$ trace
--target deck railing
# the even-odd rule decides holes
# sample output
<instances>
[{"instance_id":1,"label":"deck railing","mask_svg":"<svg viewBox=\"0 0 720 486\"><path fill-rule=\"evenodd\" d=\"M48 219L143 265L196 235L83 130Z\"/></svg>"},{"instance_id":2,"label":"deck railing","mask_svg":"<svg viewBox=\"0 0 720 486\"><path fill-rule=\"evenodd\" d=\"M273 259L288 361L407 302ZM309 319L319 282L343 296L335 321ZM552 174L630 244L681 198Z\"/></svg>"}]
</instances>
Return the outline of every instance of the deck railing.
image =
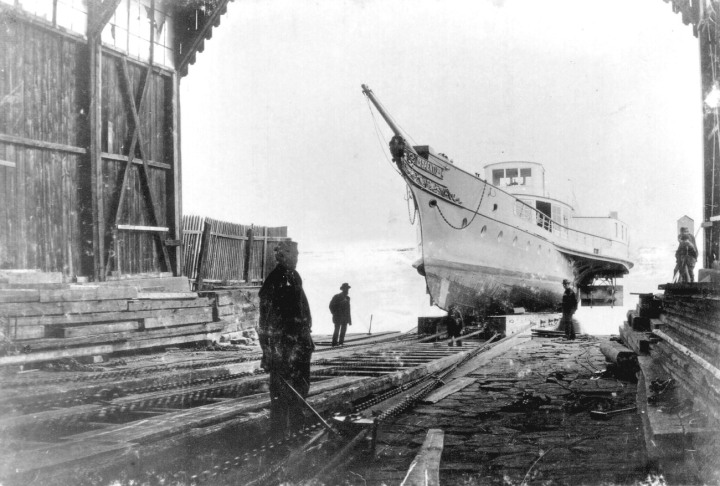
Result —
<instances>
[{"instance_id":1,"label":"deck railing","mask_svg":"<svg viewBox=\"0 0 720 486\"><path fill-rule=\"evenodd\" d=\"M573 229L558 223L545 214L519 200L515 200L513 211L514 215L520 218L531 222L534 220L537 225L544 230L557 236L561 239L570 242L576 242L585 245L591 246L596 252L602 249L609 249L613 247L613 240L609 238L594 235L581 231Z\"/></svg>"}]
</instances>

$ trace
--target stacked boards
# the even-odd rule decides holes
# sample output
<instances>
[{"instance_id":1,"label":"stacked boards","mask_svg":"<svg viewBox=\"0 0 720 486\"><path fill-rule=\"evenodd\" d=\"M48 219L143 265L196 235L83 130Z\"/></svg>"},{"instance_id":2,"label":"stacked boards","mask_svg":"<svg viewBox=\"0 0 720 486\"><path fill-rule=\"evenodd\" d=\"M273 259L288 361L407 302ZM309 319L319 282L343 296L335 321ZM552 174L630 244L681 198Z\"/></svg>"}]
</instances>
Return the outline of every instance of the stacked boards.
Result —
<instances>
[{"instance_id":1,"label":"stacked boards","mask_svg":"<svg viewBox=\"0 0 720 486\"><path fill-rule=\"evenodd\" d=\"M201 295L190 291L187 277L162 277L108 282L97 284L74 284L51 282L0 282L0 336L4 353L0 357L0 365L20 365L42 361L117 353L157 347L216 340L232 317L228 315L218 316L218 300L227 301L226 292L206 292ZM248 328L255 323L243 322ZM222 308L222 314L228 313L229 309Z\"/></svg>"}]
</instances>

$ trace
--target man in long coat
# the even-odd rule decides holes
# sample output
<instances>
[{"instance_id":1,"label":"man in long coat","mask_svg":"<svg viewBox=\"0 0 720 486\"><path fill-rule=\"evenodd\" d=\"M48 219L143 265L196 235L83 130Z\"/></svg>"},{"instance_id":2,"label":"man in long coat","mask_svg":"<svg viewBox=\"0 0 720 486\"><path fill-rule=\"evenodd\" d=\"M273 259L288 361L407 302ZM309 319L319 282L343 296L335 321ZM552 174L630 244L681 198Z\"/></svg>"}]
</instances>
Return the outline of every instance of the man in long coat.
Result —
<instances>
[{"instance_id":1,"label":"man in long coat","mask_svg":"<svg viewBox=\"0 0 720 486\"><path fill-rule=\"evenodd\" d=\"M562 299L562 316L561 323L563 324L565 333L565 338L569 340L574 340L576 337L573 320L573 315L577 309L578 304L576 295L572 288L570 280L564 279L562 283L565 290Z\"/></svg>"},{"instance_id":2,"label":"man in long coat","mask_svg":"<svg viewBox=\"0 0 720 486\"><path fill-rule=\"evenodd\" d=\"M350 286L348 283L343 283L340 288L341 292L333 296L330 302L329 307L334 325L334 331L332 339L332 346L343 345L346 332L348 325L352 325L351 318L351 312L349 292Z\"/></svg>"},{"instance_id":3,"label":"man in long coat","mask_svg":"<svg viewBox=\"0 0 720 486\"><path fill-rule=\"evenodd\" d=\"M271 436L276 439L284 436L293 428L300 428L304 423L304 406L295 394L288 388L288 384L304 398L308 395L310 383L310 361L314 346L311 336L311 327L312 323L309 305L302 286L302 280L296 269L298 257L297 243L286 241L279 243L275 251L277 266L266 278L259 293L260 302L259 339L263 354L261 365L270 375L269 387L271 402L270 406Z\"/></svg>"}]
</instances>

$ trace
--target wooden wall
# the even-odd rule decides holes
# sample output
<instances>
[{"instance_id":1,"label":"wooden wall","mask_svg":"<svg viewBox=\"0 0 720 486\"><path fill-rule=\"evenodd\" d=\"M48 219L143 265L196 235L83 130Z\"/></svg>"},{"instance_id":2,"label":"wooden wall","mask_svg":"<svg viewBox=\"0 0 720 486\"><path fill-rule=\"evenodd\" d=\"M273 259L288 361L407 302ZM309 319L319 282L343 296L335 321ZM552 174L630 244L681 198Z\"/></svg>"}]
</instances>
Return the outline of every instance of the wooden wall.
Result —
<instances>
[{"instance_id":1,"label":"wooden wall","mask_svg":"<svg viewBox=\"0 0 720 486\"><path fill-rule=\"evenodd\" d=\"M170 100L172 96L172 81L170 76L154 73L150 78L144 101L138 109L145 157L150 158L149 181L159 226L172 227L172 221L168 219L172 201L172 141ZM105 233L106 239L105 246L112 252L118 253L119 267L111 257L109 269L124 274L144 273L163 270L160 252L153 232L118 231L116 244L111 241L126 162L103 157ZM133 124L121 70L120 56L105 54L103 59L102 86L102 150L103 154L127 155L131 144ZM130 169L126 183L128 187L120 212L118 225L153 226L149 203L146 199L141 184L141 165L135 163ZM128 63L128 72L131 83L131 90L138 99L146 67ZM135 162L141 162L140 151L135 153Z\"/></svg>"},{"instance_id":2,"label":"wooden wall","mask_svg":"<svg viewBox=\"0 0 720 486\"><path fill-rule=\"evenodd\" d=\"M34 268L46 271L61 271L68 277L75 275L93 276L93 227L91 175L89 150L90 62L87 40L7 12L7 8L0 8L0 268ZM116 225L169 227L169 232L161 234L162 240L176 236L174 225L177 192L174 177L175 163L173 96L176 83L172 71L155 67L149 79L144 101L138 109L144 153L148 162L148 181L158 219L153 224L141 179L142 162L139 149L127 176L125 198L116 221L119 199L134 126L127 87L123 79L122 55L103 48L101 104L102 193L98 195L102 207L106 269L111 273L129 274L183 270L164 266L157 232L114 230ZM138 101L147 65L126 58L132 96Z\"/></svg>"},{"instance_id":3,"label":"wooden wall","mask_svg":"<svg viewBox=\"0 0 720 486\"><path fill-rule=\"evenodd\" d=\"M85 125L86 87L78 74L84 72L85 45L37 27L0 15L0 127L0 242L0 266L7 268L38 268L49 271L78 272L84 251L81 217L84 212L87 194L83 194L82 172L85 161L81 128ZM30 145L24 141L46 142Z\"/></svg>"}]
</instances>

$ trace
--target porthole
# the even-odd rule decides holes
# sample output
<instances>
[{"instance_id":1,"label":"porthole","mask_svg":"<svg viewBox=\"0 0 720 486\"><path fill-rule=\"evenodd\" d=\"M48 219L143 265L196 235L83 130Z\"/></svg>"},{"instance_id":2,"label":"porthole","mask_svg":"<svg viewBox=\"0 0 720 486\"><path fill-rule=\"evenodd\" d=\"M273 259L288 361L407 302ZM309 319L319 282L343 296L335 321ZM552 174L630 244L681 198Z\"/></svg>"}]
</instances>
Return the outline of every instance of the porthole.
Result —
<instances>
[{"instance_id":1,"label":"porthole","mask_svg":"<svg viewBox=\"0 0 720 486\"><path fill-rule=\"evenodd\" d=\"M497 237L497 241L499 242L502 241L503 237L503 233L504 232L500 231Z\"/></svg>"},{"instance_id":2,"label":"porthole","mask_svg":"<svg viewBox=\"0 0 720 486\"><path fill-rule=\"evenodd\" d=\"M483 226L481 230L480 235L481 237L485 237L487 231L487 227L485 226Z\"/></svg>"},{"instance_id":3,"label":"porthole","mask_svg":"<svg viewBox=\"0 0 720 486\"><path fill-rule=\"evenodd\" d=\"M526 244L526 248L524 249L528 252L529 252L531 247L531 243L529 241Z\"/></svg>"},{"instance_id":4,"label":"porthole","mask_svg":"<svg viewBox=\"0 0 720 486\"><path fill-rule=\"evenodd\" d=\"M517 246L518 239L517 236L515 237L514 238L512 242L512 246L515 247Z\"/></svg>"},{"instance_id":5,"label":"porthole","mask_svg":"<svg viewBox=\"0 0 720 486\"><path fill-rule=\"evenodd\" d=\"M537 254L539 255L541 253L542 247L539 245L537 249Z\"/></svg>"},{"instance_id":6,"label":"porthole","mask_svg":"<svg viewBox=\"0 0 720 486\"><path fill-rule=\"evenodd\" d=\"M463 218L462 222L462 226L463 228L467 226L468 225L467 218Z\"/></svg>"},{"instance_id":7,"label":"porthole","mask_svg":"<svg viewBox=\"0 0 720 486\"><path fill-rule=\"evenodd\" d=\"M498 209L498 205L497 204L493 204L493 208L492 210L493 212L497 210Z\"/></svg>"}]
</instances>

